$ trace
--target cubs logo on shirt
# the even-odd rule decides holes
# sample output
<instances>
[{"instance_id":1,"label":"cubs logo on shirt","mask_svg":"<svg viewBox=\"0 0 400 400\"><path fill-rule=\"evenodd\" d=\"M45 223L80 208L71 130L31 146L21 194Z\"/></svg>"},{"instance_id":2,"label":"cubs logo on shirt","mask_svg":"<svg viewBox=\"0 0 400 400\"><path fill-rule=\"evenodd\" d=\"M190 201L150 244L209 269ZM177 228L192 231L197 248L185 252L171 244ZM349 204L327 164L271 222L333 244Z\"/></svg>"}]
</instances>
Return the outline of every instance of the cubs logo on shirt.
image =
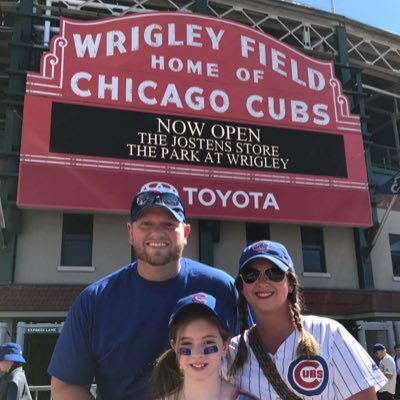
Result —
<instances>
[{"instance_id":1,"label":"cubs logo on shirt","mask_svg":"<svg viewBox=\"0 0 400 400\"><path fill-rule=\"evenodd\" d=\"M291 386L299 393L308 396L313 396L320 395L325 389L328 383L329 373L328 366L325 360L319 356L313 357L311 360L303 356L298 358L291 363L288 370L288 379Z\"/></svg>"}]
</instances>

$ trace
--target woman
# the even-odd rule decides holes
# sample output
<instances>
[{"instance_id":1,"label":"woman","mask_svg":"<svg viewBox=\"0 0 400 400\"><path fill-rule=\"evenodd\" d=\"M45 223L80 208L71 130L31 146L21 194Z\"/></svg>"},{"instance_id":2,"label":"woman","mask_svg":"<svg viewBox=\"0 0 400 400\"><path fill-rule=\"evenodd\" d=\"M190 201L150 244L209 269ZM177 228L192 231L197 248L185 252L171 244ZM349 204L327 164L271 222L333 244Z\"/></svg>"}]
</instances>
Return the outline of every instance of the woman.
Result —
<instances>
[{"instance_id":1,"label":"woman","mask_svg":"<svg viewBox=\"0 0 400 400\"><path fill-rule=\"evenodd\" d=\"M239 389L231 383L223 379L220 373L222 360L226 355L230 339L227 328L219 318L216 309L216 299L211 295L204 293L197 293L183 298L178 301L169 323L169 338L171 346L157 361L150 385L150 399L165 400L257 400L257 398Z\"/></svg>"},{"instance_id":2,"label":"woman","mask_svg":"<svg viewBox=\"0 0 400 400\"><path fill-rule=\"evenodd\" d=\"M230 353L234 360L230 372L239 386L264 399L296 399L331 400L341 399L356 400L376 400L376 391L385 383L386 379L368 354L349 332L339 322L326 318L302 315L302 299L292 260L283 244L270 241L259 241L245 248L240 259L239 274L235 283L239 293L239 307L241 323L241 334L233 339L230 345ZM248 305L253 309L256 323L251 329L246 322Z\"/></svg>"},{"instance_id":3,"label":"woman","mask_svg":"<svg viewBox=\"0 0 400 400\"><path fill-rule=\"evenodd\" d=\"M11 342L0 344L0 371L4 373L0 380L0 400L32 400L24 371L21 365L26 362L22 354L22 350L19 344Z\"/></svg>"}]
</instances>

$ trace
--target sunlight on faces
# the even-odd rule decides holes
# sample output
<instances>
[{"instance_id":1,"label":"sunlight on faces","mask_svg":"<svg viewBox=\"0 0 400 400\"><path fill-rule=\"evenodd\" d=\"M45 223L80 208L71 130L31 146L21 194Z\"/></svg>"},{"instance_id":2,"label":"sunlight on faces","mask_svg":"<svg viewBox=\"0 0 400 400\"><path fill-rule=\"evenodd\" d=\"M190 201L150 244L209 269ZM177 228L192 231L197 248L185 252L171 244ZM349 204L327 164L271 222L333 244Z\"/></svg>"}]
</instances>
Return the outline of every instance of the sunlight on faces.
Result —
<instances>
[{"instance_id":1,"label":"sunlight on faces","mask_svg":"<svg viewBox=\"0 0 400 400\"><path fill-rule=\"evenodd\" d=\"M154 206L143 212L139 218L133 223L129 222L127 225L129 238L129 242L133 247L136 255L138 259L155 266L162 266L171 262L179 259L187 242L187 238L190 232L190 225L178 222L169 211L162 207Z\"/></svg>"},{"instance_id":2,"label":"sunlight on faces","mask_svg":"<svg viewBox=\"0 0 400 400\"><path fill-rule=\"evenodd\" d=\"M205 319L199 319L188 323L181 328L176 341L171 341L171 345L176 351L180 368L185 377L191 377L197 380L204 380L210 377L219 376L221 358L227 354L228 342L224 342L217 326L213 323Z\"/></svg>"}]
</instances>

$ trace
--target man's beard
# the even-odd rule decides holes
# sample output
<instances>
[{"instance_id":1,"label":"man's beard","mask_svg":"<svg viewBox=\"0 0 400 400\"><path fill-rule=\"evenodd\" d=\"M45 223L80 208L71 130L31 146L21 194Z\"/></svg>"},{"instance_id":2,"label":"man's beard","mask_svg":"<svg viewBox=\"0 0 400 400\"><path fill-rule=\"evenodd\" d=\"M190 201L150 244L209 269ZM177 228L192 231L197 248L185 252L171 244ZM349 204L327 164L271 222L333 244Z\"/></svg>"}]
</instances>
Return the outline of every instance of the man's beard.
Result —
<instances>
[{"instance_id":1,"label":"man's beard","mask_svg":"<svg viewBox=\"0 0 400 400\"><path fill-rule=\"evenodd\" d=\"M150 254L141 248L134 248L135 254L138 259L150 265L157 266L162 266L166 265L171 262L179 260L182 254L182 250L179 246L175 246L175 247L166 253L164 252L154 252Z\"/></svg>"}]
</instances>

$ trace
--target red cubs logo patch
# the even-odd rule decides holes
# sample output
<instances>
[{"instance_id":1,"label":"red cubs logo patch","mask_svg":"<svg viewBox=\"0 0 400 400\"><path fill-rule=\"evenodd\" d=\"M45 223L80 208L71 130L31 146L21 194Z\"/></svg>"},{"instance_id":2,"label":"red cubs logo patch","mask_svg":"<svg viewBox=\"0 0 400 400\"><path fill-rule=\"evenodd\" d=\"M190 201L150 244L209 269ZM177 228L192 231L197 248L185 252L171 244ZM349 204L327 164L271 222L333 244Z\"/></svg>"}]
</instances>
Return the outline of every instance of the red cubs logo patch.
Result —
<instances>
[{"instance_id":1,"label":"red cubs logo patch","mask_svg":"<svg viewBox=\"0 0 400 400\"><path fill-rule=\"evenodd\" d=\"M326 362L321 356L317 356L309 360L307 357L301 357L295 360L290 364L288 372L288 380L292 387L298 392L307 396L313 396L321 394L327 386L329 375L328 367Z\"/></svg>"},{"instance_id":2,"label":"red cubs logo patch","mask_svg":"<svg viewBox=\"0 0 400 400\"><path fill-rule=\"evenodd\" d=\"M252 248L254 251L259 252L267 251L268 247L268 244L264 241L262 242L258 242L253 245Z\"/></svg>"},{"instance_id":3,"label":"red cubs logo patch","mask_svg":"<svg viewBox=\"0 0 400 400\"><path fill-rule=\"evenodd\" d=\"M207 295L203 293L198 293L194 295L192 299L194 303L207 303Z\"/></svg>"}]
</instances>

